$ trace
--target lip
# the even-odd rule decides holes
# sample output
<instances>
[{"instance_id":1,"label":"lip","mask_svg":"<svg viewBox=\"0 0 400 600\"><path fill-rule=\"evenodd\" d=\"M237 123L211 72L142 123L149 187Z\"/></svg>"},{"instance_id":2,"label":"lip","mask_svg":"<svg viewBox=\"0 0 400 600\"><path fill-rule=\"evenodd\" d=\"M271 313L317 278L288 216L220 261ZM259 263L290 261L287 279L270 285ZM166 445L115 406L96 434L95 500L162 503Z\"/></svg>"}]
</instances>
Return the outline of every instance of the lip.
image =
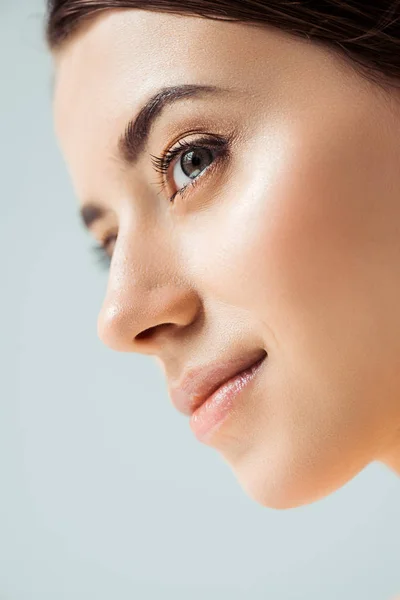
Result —
<instances>
[{"instance_id":1,"label":"lip","mask_svg":"<svg viewBox=\"0 0 400 600\"><path fill-rule=\"evenodd\" d=\"M173 387L169 386L169 393L172 403L178 411L185 415L192 416L195 411L202 405L210 399L221 386L265 359L267 355L266 351L261 348L238 357L216 362L205 366L198 367L187 372L182 379L179 385Z\"/></svg>"},{"instance_id":2,"label":"lip","mask_svg":"<svg viewBox=\"0 0 400 600\"><path fill-rule=\"evenodd\" d=\"M228 416L232 408L238 404L239 398L245 388L248 388L261 369L265 361L265 356L249 368L241 372L223 384L202 404L195 411L192 415L190 421L190 426L198 441L205 443L210 443L210 437L222 424Z\"/></svg>"}]
</instances>

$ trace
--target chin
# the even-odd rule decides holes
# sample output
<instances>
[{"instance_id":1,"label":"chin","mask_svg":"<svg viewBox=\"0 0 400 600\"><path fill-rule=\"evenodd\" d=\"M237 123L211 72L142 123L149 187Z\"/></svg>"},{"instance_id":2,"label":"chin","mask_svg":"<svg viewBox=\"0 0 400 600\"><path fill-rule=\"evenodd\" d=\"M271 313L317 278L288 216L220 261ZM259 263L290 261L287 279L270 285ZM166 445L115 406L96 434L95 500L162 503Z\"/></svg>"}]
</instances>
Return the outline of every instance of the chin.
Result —
<instances>
[{"instance_id":1,"label":"chin","mask_svg":"<svg viewBox=\"0 0 400 600\"><path fill-rule=\"evenodd\" d=\"M291 509L314 503L332 494L348 483L364 468L370 463L366 460L362 461L359 456L349 460L342 459L340 462L320 460L320 457L313 459L309 457L299 460L299 456L279 460L260 455L248 454L248 456L235 463L230 462L229 464L237 479L239 484L248 497L263 507L281 510Z\"/></svg>"},{"instance_id":2,"label":"chin","mask_svg":"<svg viewBox=\"0 0 400 600\"><path fill-rule=\"evenodd\" d=\"M295 486L290 483L287 484L273 485L269 482L265 482L262 478L258 477L248 478L240 478L236 475L240 485L247 496L261 506L267 508L279 510L286 510L296 508L314 503L331 494L336 488L322 492L319 490L307 489L302 485Z\"/></svg>"}]
</instances>

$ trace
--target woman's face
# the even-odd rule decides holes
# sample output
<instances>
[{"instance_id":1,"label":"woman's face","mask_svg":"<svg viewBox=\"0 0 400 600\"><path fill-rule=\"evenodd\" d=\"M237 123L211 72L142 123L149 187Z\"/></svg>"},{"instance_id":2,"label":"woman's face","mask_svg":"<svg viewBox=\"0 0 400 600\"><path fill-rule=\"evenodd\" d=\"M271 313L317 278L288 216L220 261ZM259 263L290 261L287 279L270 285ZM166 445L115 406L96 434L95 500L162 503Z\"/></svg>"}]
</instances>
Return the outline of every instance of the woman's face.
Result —
<instances>
[{"instance_id":1,"label":"woman's face","mask_svg":"<svg viewBox=\"0 0 400 600\"><path fill-rule=\"evenodd\" d=\"M286 508L314 501L339 488L371 461L387 459L400 441L400 120L399 99L385 95L326 49L268 28L137 10L109 11L83 27L56 56L55 118L57 134L81 205L96 203L105 211L89 228L99 242L118 231L118 239L107 247L112 256L107 289L98 322L99 338L112 349L156 356L171 385L191 368L264 350L269 354L251 387L245 390L224 423L206 441L226 459L249 496L266 507ZM213 86L218 89L188 94L166 104L149 129L148 139L140 141L131 125L127 149L121 141L127 126L147 101L164 87L184 85ZM197 168L184 169L177 158L163 175L156 171L152 156L198 141Z\"/></svg>"}]
</instances>

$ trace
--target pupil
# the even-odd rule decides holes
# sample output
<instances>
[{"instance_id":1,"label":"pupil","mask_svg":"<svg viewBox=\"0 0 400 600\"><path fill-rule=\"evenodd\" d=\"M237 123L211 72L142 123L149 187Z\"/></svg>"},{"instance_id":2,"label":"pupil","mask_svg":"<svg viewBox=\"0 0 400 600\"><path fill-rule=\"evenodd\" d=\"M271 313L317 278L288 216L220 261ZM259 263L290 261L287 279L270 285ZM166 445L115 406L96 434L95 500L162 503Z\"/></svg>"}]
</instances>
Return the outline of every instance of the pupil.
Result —
<instances>
[{"instance_id":1,"label":"pupil","mask_svg":"<svg viewBox=\"0 0 400 600\"><path fill-rule=\"evenodd\" d=\"M186 176L192 179L198 176L212 161L212 154L208 149L204 148L198 148L192 150L188 152L183 155L181 161L181 165L182 169Z\"/></svg>"}]
</instances>

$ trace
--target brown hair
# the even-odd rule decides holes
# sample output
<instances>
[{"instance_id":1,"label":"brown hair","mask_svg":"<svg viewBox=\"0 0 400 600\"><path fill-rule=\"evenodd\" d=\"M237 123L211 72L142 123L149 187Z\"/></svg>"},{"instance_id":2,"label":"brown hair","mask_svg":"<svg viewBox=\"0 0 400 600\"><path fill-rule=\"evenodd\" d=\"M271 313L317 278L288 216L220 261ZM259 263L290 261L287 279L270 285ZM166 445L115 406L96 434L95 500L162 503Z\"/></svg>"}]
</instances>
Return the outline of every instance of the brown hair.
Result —
<instances>
[{"instance_id":1,"label":"brown hair","mask_svg":"<svg viewBox=\"0 0 400 600\"><path fill-rule=\"evenodd\" d=\"M361 74L384 88L400 86L400 0L48 0L48 13L46 31L46 36L50 49L56 50L76 31L80 24L104 11L112 9L139 9L229 21L245 22L260 26L274 27L296 36L308 39L328 46L342 57L347 56L352 66L358 70Z\"/></svg>"}]
</instances>

